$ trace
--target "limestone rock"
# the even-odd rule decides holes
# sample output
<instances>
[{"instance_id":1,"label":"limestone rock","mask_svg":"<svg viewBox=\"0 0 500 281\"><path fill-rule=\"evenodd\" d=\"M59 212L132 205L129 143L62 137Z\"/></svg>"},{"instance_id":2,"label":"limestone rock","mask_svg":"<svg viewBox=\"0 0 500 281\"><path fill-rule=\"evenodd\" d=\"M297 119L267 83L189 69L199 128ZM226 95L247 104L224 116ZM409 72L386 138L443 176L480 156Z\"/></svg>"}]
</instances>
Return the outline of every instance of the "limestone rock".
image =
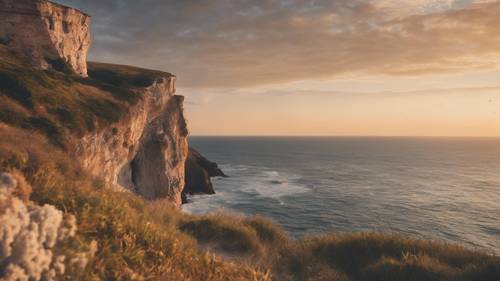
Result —
<instances>
[{"instance_id":1,"label":"limestone rock","mask_svg":"<svg viewBox=\"0 0 500 281\"><path fill-rule=\"evenodd\" d=\"M139 143L140 148L131 163L131 178L137 193L148 199L167 198L178 206L181 204L181 195L184 185L184 167L188 149L187 140L188 133L182 110L183 96L173 96L169 101L161 115L148 124L144 131Z\"/></svg>"},{"instance_id":2,"label":"limestone rock","mask_svg":"<svg viewBox=\"0 0 500 281\"><path fill-rule=\"evenodd\" d=\"M91 44L90 27L90 17L81 11L44 0L0 0L0 43L8 46L9 50L20 56L27 58L35 67L43 69L54 69L60 71L69 69L81 76L87 77L87 54Z\"/></svg>"}]
</instances>

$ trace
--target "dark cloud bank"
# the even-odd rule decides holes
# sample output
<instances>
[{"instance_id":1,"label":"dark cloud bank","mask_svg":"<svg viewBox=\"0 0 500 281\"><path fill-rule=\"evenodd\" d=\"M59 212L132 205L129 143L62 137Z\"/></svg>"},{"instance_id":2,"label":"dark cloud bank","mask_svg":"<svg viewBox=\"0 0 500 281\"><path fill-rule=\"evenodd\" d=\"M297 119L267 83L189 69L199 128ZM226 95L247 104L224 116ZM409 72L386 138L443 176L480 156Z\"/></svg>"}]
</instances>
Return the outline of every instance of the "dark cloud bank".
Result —
<instances>
[{"instance_id":1,"label":"dark cloud bank","mask_svg":"<svg viewBox=\"0 0 500 281\"><path fill-rule=\"evenodd\" d=\"M372 4L353 0L326 1L274 0L148 0L134 1L119 0L99 1L77 0L62 0L57 2L80 8L93 16L94 44L91 57L96 60L135 65L166 70L179 75L182 86L197 87L239 87L306 79L326 78L353 72L376 73L395 75L458 72L466 70L497 67L500 55L500 3L477 4L465 9L392 19L385 16L383 11Z\"/></svg>"}]
</instances>

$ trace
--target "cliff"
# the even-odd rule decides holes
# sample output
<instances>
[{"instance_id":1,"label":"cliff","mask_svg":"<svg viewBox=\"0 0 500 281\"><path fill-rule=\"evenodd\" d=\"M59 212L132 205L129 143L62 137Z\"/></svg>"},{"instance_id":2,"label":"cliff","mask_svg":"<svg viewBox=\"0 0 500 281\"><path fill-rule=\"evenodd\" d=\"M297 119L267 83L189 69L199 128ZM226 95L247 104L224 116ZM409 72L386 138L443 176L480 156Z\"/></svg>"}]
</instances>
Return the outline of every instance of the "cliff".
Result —
<instances>
[{"instance_id":1,"label":"cliff","mask_svg":"<svg viewBox=\"0 0 500 281\"><path fill-rule=\"evenodd\" d=\"M51 69L62 70L67 68L82 76L87 76L87 68L86 64L87 54L91 44L90 29L90 17L81 11L43 0L0 0L0 42L7 45L8 49L18 55L26 58L32 65L41 69Z\"/></svg>"},{"instance_id":2,"label":"cliff","mask_svg":"<svg viewBox=\"0 0 500 281\"><path fill-rule=\"evenodd\" d=\"M89 63L89 70L90 78L96 80L100 79L117 87L123 87L131 89L133 95L140 96L136 103L129 106L116 122L105 128L85 135L75 140L74 151L77 158L81 160L83 167L92 174L103 179L108 185L119 189L124 188L134 192L148 199L168 198L178 207L181 203L181 192L184 186L184 165L188 150L187 140L188 134L186 122L183 113L183 97L175 95L175 76L167 73L154 72L148 76L148 71L132 67L93 63ZM122 84L136 81L134 85Z\"/></svg>"},{"instance_id":3,"label":"cliff","mask_svg":"<svg viewBox=\"0 0 500 281\"><path fill-rule=\"evenodd\" d=\"M2 57L0 63L0 121L28 129L42 131L55 144L63 148L79 162L83 169L113 189L132 191L150 200L166 198L178 207L182 203L181 194L185 184L185 162L188 155L188 131L183 112L183 97L175 94L176 77L169 73L126 66L85 62L90 45L90 17L81 11L42 0L0 0L0 53ZM187 171L199 169L194 165L190 165Z\"/></svg>"}]
</instances>

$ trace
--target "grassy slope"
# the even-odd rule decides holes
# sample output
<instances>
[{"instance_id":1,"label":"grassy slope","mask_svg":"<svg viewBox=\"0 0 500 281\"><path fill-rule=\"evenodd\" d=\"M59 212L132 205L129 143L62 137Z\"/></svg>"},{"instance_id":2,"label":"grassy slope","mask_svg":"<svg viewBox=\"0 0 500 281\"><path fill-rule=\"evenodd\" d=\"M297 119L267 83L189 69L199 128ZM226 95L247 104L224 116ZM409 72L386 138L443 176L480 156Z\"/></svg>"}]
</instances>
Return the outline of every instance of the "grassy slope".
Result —
<instances>
[{"instance_id":1,"label":"grassy slope","mask_svg":"<svg viewBox=\"0 0 500 281\"><path fill-rule=\"evenodd\" d=\"M157 71L146 70L133 67L94 63L89 63L89 70L90 78L85 79L74 75L57 72L32 70L22 61L12 56L0 43L0 121L19 127L36 130L44 134L55 144L59 146L65 146L65 133L69 133L79 135L106 127L119 120L128 107L136 103L141 97L133 89L149 86L157 78L163 76L171 76L171 74Z\"/></svg>"},{"instance_id":2,"label":"grassy slope","mask_svg":"<svg viewBox=\"0 0 500 281\"><path fill-rule=\"evenodd\" d=\"M100 64L90 64L91 79L83 79L67 74L30 70L3 50L0 46L0 119L5 124L0 124L0 166L2 170L20 170L33 186L32 200L40 204L52 204L65 211L76 215L79 227L77 237L59 248L60 252L87 251L92 241L97 241L98 250L85 272L67 272L66 280L271 280L419 280L460 280L489 281L500 280L500 259L496 257L437 242L414 240L393 235L371 234L350 234L307 237L298 241L290 239L282 229L266 219L253 217L248 218L225 214L202 216L191 216L172 209L162 202L149 203L131 194L111 192L98 181L92 181L62 150L65 134L80 134L108 126L118 119L127 107L139 99L131 89L142 86L163 73L146 71L134 68ZM226 258L238 258L230 263L200 250L200 245L211 248Z\"/></svg>"}]
</instances>

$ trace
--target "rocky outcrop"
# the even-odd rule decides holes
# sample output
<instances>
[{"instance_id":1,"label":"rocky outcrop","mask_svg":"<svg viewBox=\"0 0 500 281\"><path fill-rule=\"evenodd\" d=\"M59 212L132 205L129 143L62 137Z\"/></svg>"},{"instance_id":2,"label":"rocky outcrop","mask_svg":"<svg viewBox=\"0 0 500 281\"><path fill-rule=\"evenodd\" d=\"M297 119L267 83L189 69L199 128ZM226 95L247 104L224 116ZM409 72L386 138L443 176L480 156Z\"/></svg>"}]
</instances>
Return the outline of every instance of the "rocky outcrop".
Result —
<instances>
[{"instance_id":1,"label":"rocky outcrop","mask_svg":"<svg viewBox=\"0 0 500 281\"><path fill-rule=\"evenodd\" d=\"M8 46L9 50L28 59L35 67L43 69L54 69L59 71L70 70L81 76L87 77L87 53L91 45L90 26L90 17L81 11L43 0L0 0L0 43Z\"/></svg>"},{"instance_id":2,"label":"rocky outcrop","mask_svg":"<svg viewBox=\"0 0 500 281\"><path fill-rule=\"evenodd\" d=\"M185 166L185 186L183 192L183 201L186 202L186 195L189 194L191 195L196 194L215 194L215 193L211 179L213 177L227 177L224 173L218 166L216 163L210 161L204 157L197 151L190 147L188 155Z\"/></svg>"},{"instance_id":3,"label":"rocky outcrop","mask_svg":"<svg viewBox=\"0 0 500 281\"><path fill-rule=\"evenodd\" d=\"M156 80L151 86L133 90L143 97L138 103L130 108L124 117L110 128L85 136L77 140L75 155L81 162L84 168L94 175L103 179L109 186L113 186L118 189L126 189L137 193L148 199L168 198L178 207L181 203L181 192L184 186L184 167L188 152L188 146L187 142L188 132L183 112L183 97L175 95L175 76L165 74L165 76Z\"/></svg>"}]
</instances>

